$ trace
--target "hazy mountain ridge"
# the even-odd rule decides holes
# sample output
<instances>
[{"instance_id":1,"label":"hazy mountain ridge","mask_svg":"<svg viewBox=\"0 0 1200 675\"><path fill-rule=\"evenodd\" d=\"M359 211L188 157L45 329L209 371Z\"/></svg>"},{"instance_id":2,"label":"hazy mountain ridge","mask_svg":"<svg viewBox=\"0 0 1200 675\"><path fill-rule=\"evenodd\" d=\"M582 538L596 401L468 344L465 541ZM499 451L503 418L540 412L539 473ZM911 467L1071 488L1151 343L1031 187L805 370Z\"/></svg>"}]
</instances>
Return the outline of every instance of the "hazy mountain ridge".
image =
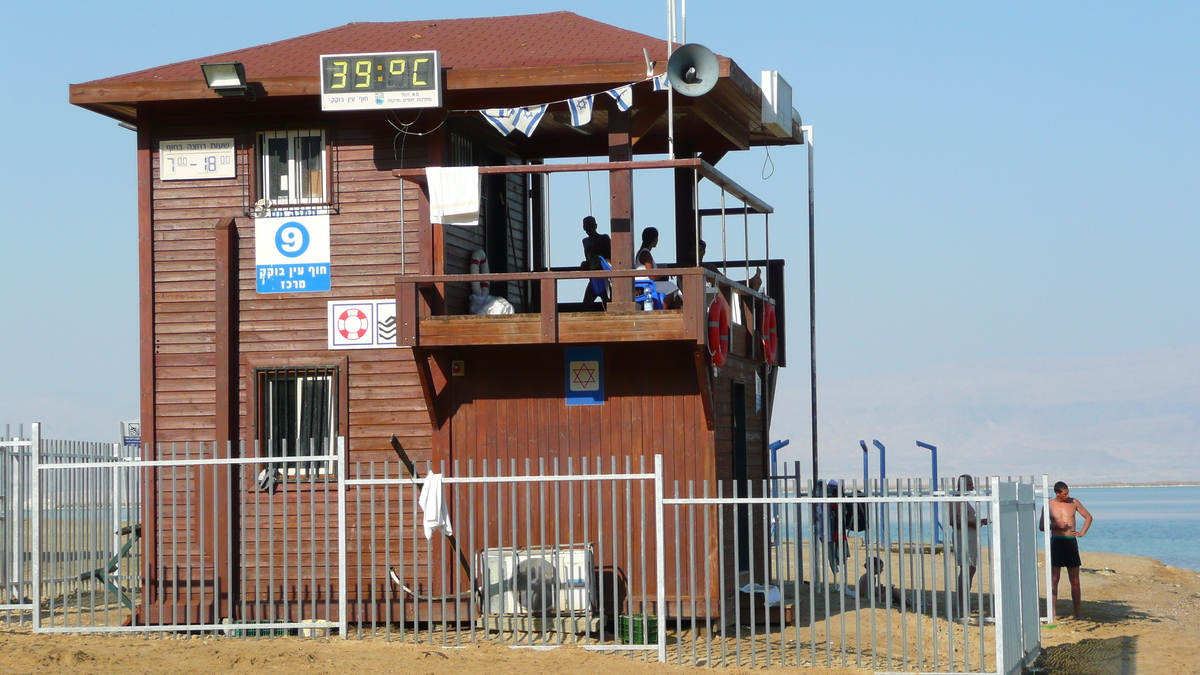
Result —
<instances>
[{"instance_id":1,"label":"hazy mountain ridge","mask_svg":"<svg viewBox=\"0 0 1200 675\"><path fill-rule=\"evenodd\" d=\"M1091 358L1069 359L1004 359L941 365L930 369L861 381L822 383L819 390L821 474L861 477L862 454L857 441L878 439L888 447L888 476L930 475L929 453L914 446L917 439L939 446L940 475L964 473L1011 475L1047 474L1072 482L1139 482L1199 479L1200 469L1200 344ZM784 459L802 459L804 474L809 474L809 404L807 382L802 377L785 379L778 392L772 438L793 438ZM871 475L877 476L878 451L871 447Z\"/></svg>"}]
</instances>

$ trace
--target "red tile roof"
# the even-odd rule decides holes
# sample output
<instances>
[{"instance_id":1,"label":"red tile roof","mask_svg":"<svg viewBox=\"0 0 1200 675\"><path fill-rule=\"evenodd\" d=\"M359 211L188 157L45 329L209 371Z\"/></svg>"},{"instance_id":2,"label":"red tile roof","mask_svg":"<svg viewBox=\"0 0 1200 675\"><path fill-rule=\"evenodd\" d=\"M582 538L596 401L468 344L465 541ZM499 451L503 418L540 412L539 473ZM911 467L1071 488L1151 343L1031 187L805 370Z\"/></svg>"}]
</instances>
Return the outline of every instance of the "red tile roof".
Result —
<instances>
[{"instance_id":1,"label":"red tile roof","mask_svg":"<svg viewBox=\"0 0 1200 675\"><path fill-rule=\"evenodd\" d=\"M317 76L319 56L325 54L433 50L441 51L441 66L454 69L480 69L578 65L643 61L642 48L651 49L651 57L660 59L664 40L609 25L569 12L563 12L500 17L396 22L361 22L263 45L176 63L94 81L90 83L161 82L201 79L200 62L240 61L244 64L248 79L295 76Z\"/></svg>"}]
</instances>

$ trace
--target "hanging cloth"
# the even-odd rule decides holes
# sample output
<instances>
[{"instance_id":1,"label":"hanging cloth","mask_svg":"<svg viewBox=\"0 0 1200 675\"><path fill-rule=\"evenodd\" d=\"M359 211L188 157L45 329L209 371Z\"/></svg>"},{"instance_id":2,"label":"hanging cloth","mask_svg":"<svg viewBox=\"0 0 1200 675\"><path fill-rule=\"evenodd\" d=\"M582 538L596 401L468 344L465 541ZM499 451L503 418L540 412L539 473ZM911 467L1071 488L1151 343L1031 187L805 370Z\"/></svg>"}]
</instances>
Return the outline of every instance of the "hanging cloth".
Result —
<instances>
[{"instance_id":1,"label":"hanging cloth","mask_svg":"<svg viewBox=\"0 0 1200 675\"><path fill-rule=\"evenodd\" d=\"M479 167L426 167L426 173L429 189L430 220L434 223L473 226L479 225L480 193Z\"/></svg>"},{"instance_id":2,"label":"hanging cloth","mask_svg":"<svg viewBox=\"0 0 1200 675\"><path fill-rule=\"evenodd\" d=\"M424 533L427 540L431 539L434 531L439 531L448 536L453 536L453 530L445 498L442 475L437 473L430 473L426 477L420 493L418 504L423 514L423 523Z\"/></svg>"}]
</instances>

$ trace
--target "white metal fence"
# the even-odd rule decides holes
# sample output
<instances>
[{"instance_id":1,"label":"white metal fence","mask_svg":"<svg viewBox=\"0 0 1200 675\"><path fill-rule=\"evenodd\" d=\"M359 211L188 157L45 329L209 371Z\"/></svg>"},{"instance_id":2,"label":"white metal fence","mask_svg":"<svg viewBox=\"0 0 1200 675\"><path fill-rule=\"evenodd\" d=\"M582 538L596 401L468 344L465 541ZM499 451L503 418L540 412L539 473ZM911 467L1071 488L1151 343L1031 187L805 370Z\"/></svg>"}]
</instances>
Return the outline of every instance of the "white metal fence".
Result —
<instances>
[{"instance_id":1,"label":"white metal fence","mask_svg":"<svg viewBox=\"0 0 1200 675\"><path fill-rule=\"evenodd\" d=\"M491 640L515 647L541 648L569 644L645 659L706 666L862 666L885 672L968 672L1012 675L1031 662L1040 648L1036 526L1040 505L1033 485L989 478L970 491L916 480L814 486L793 476L764 481L666 484L661 457L649 458L466 463L415 466L398 460L347 463L342 444L297 454L236 445L218 455L210 444L159 447L154 462L59 454L35 429L24 443L32 489L26 534L15 540L26 561L24 601L0 606L9 620L28 621L36 632L183 632L255 639L283 634L375 638L449 647ZM431 511L420 503L421 490L430 480L440 483L454 536L422 532ZM132 508L131 495L146 505L144 514Z\"/></svg>"},{"instance_id":2,"label":"white metal fence","mask_svg":"<svg viewBox=\"0 0 1200 675\"><path fill-rule=\"evenodd\" d=\"M36 597L48 603L78 603L81 593L92 590L91 576L104 577L115 552L120 551L133 528L141 521L141 501L139 485L129 480L131 474L111 470L103 477L54 475L38 486L33 480L34 448L39 448L36 459L42 462L95 462L117 467L137 458L140 448L118 444L50 440L41 438L41 425L31 424L27 434L22 425L14 436L10 425L0 440L0 583L4 589L0 604L6 626L32 621ZM113 573L115 577L138 569L137 551L127 551L122 566ZM43 495L54 495L48 500L38 497L39 486Z\"/></svg>"}]
</instances>

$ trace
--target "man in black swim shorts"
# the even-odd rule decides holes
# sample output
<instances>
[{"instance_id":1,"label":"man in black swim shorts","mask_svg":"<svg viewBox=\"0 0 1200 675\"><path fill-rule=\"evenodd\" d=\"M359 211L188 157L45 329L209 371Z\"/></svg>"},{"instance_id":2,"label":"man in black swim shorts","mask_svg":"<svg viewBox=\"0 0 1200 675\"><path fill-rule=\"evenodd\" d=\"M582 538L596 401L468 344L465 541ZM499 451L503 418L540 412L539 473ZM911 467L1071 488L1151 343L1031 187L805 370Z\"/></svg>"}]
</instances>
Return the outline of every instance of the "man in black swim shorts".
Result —
<instances>
[{"instance_id":1,"label":"man in black swim shorts","mask_svg":"<svg viewBox=\"0 0 1200 675\"><path fill-rule=\"evenodd\" d=\"M1078 500L1070 497L1069 488L1065 482L1059 481L1054 485L1055 497L1048 505L1051 527L1050 562L1052 570L1052 607L1057 607L1058 585L1062 568L1067 567L1071 591L1075 618L1081 618L1080 560L1077 539L1083 537L1093 522L1093 518ZM1075 530L1076 514L1084 516L1085 522L1082 530ZM1044 530L1044 519L1039 528Z\"/></svg>"}]
</instances>

